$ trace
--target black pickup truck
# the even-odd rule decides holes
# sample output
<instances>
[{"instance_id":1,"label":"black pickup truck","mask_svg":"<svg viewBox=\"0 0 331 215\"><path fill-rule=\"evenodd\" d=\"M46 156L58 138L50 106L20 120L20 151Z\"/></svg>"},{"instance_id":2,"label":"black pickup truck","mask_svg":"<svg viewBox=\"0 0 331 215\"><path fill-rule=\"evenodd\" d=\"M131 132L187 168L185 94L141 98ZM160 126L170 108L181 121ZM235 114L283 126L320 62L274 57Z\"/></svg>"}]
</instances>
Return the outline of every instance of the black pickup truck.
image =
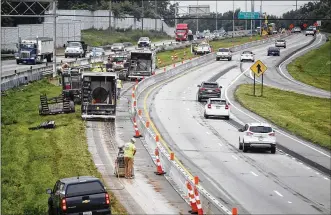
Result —
<instances>
[{"instance_id":1,"label":"black pickup truck","mask_svg":"<svg viewBox=\"0 0 331 215\"><path fill-rule=\"evenodd\" d=\"M111 215L110 201L110 197L100 179L96 178L92 176L80 176L78 177L66 178L58 180L55 185L53 189L47 189L47 193L51 195L48 200L48 214L51 215L96 215L94 214L103 215Z\"/></svg>"}]
</instances>

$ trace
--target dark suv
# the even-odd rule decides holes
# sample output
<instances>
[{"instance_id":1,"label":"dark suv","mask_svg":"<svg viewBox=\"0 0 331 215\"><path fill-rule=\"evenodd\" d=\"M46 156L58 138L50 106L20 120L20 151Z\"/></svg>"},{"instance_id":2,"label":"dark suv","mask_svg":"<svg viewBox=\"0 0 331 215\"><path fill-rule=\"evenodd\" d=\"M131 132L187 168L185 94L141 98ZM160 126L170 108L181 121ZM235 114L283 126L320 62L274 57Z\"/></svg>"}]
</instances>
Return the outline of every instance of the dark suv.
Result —
<instances>
[{"instance_id":1,"label":"dark suv","mask_svg":"<svg viewBox=\"0 0 331 215\"><path fill-rule=\"evenodd\" d=\"M95 214L106 215L111 215L110 202L110 197L101 181L99 179L92 176L80 176L78 177L66 178L58 180L55 185L53 189L47 189L47 193L51 195L48 200L48 215L68 215L72 214L89 215Z\"/></svg>"},{"instance_id":2,"label":"dark suv","mask_svg":"<svg viewBox=\"0 0 331 215\"><path fill-rule=\"evenodd\" d=\"M216 98L221 98L221 86L219 86L217 82L202 82L201 85L198 85L199 89L197 95L197 99L200 103L202 100L203 99Z\"/></svg>"}]
</instances>

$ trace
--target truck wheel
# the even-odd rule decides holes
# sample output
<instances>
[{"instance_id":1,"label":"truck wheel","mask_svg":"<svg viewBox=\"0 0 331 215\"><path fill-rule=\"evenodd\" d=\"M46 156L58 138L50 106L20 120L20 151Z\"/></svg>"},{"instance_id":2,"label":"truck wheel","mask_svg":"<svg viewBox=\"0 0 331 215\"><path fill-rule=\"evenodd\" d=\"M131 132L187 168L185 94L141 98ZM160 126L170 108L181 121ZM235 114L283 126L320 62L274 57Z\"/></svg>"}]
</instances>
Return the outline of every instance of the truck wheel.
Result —
<instances>
[{"instance_id":1,"label":"truck wheel","mask_svg":"<svg viewBox=\"0 0 331 215\"><path fill-rule=\"evenodd\" d=\"M228 61L231 61L232 59L233 58L228 58Z\"/></svg>"},{"instance_id":2,"label":"truck wheel","mask_svg":"<svg viewBox=\"0 0 331 215\"><path fill-rule=\"evenodd\" d=\"M36 59L35 58L32 62L33 65L36 65L37 61L36 63Z\"/></svg>"},{"instance_id":3,"label":"truck wheel","mask_svg":"<svg viewBox=\"0 0 331 215\"><path fill-rule=\"evenodd\" d=\"M65 55L65 59L66 58L69 56Z\"/></svg>"},{"instance_id":4,"label":"truck wheel","mask_svg":"<svg viewBox=\"0 0 331 215\"><path fill-rule=\"evenodd\" d=\"M47 62L52 62L51 56L52 57L51 55L48 55L46 59L47 59Z\"/></svg>"},{"instance_id":5,"label":"truck wheel","mask_svg":"<svg viewBox=\"0 0 331 215\"><path fill-rule=\"evenodd\" d=\"M271 147L271 154L275 154L276 152L276 147L274 146L275 147Z\"/></svg>"},{"instance_id":6,"label":"truck wheel","mask_svg":"<svg viewBox=\"0 0 331 215\"><path fill-rule=\"evenodd\" d=\"M20 61L18 60L15 61L17 62L15 63L20 64Z\"/></svg>"}]
</instances>

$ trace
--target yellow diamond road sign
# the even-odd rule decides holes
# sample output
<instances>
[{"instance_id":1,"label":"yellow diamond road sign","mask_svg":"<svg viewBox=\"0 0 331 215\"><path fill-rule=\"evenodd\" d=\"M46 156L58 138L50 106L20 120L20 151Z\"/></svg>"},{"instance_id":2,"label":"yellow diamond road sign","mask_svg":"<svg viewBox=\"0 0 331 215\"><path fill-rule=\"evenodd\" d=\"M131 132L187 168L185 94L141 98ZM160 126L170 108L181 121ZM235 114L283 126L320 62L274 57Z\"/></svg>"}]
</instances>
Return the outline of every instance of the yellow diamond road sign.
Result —
<instances>
[{"instance_id":1,"label":"yellow diamond road sign","mask_svg":"<svg viewBox=\"0 0 331 215\"><path fill-rule=\"evenodd\" d=\"M259 60L258 60L250 67L251 71L253 71L257 76L258 77L264 73L267 69L267 67Z\"/></svg>"}]
</instances>

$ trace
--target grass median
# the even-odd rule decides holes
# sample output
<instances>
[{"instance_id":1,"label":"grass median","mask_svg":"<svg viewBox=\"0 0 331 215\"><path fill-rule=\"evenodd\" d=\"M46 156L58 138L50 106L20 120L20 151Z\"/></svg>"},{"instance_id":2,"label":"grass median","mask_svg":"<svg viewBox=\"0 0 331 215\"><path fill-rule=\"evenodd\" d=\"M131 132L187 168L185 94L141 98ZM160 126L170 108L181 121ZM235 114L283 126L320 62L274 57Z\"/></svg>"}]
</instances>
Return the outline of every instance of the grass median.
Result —
<instances>
[{"instance_id":1,"label":"grass median","mask_svg":"<svg viewBox=\"0 0 331 215\"><path fill-rule=\"evenodd\" d=\"M235 93L235 98L246 108L268 120L282 128L286 129L295 135L300 136L316 144L326 148L331 149L331 145L330 141L331 137L330 113L331 109L331 100L313 97L308 96L264 86L264 93L263 97L255 96L252 95L253 89L253 85L244 84L239 86ZM257 85L256 92L260 92L261 85Z\"/></svg>"},{"instance_id":2,"label":"grass median","mask_svg":"<svg viewBox=\"0 0 331 215\"><path fill-rule=\"evenodd\" d=\"M160 59L161 63L157 63L158 67L163 67L169 65L173 63L181 62L185 55L186 53L186 59L197 57L197 56L191 53L191 45L190 47L173 50L166 51L157 53L157 57ZM214 50L216 50L220 48L225 48L233 46L238 45L252 41L257 41L255 40L263 39L259 36L255 36L251 38L249 37L233 38L229 38L221 40L215 41L211 41L210 44ZM177 55L177 59L172 60L171 56L174 56Z\"/></svg>"},{"instance_id":3,"label":"grass median","mask_svg":"<svg viewBox=\"0 0 331 215\"><path fill-rule=\"evenodd\" d=\"M110 32L107 30L87 29L89 30L82 30L82 40L86 42L89 46L102 46L111 44L115 43L128 42L135 44L137 43L140 37L145 36L150 38L152 42L155 42L163 40L168 40L172 38L165 33L153 31L144 31L142 34L141 30L130 30L121 32L117 31Z\"/></svg>"},{"instance_id":4,"label":"grass median","mask_svg":"<svg viewBox=\"0 0 331 215\"><path fill-rule=\"evenodd\" d=\"M2 96L1 101L2 114L1 137L2 146L1 157L2 167L1 165L2 214L10 215L25 214L46 214L47 210L47 201L49 196L46 192L46 188L52 188L58 179L80 175L93 175L97 177L102 178L94 164L91 155L88 150L84 123L81 119L80 114L79 107L76 108L76 113L50 116L38 116L39 94L44 93L51 97L60 95L61 88L43 80L31 84L25 87L7 91L5 96ZM27 129L48 120L54 120L56 124L56 129L31 131ZM112 194L112 209L114 214L126 214L124 207L123 207Z\"/></svg>"},{"instance_id":5,"label":"grass median","mask_svg":"<svg viewBox=\"0 0 331 215\"><path fill-rule=\"evenodd\" d=\"M319 48L311 51L304 55L298 58L287 66L288 70L292 77L302 82L313 86L322 89L326 90L331 91L331 62L330 58L331 54L331 42L327 42L327 43L323 45Z\"/></svg>"}]
</instances>

